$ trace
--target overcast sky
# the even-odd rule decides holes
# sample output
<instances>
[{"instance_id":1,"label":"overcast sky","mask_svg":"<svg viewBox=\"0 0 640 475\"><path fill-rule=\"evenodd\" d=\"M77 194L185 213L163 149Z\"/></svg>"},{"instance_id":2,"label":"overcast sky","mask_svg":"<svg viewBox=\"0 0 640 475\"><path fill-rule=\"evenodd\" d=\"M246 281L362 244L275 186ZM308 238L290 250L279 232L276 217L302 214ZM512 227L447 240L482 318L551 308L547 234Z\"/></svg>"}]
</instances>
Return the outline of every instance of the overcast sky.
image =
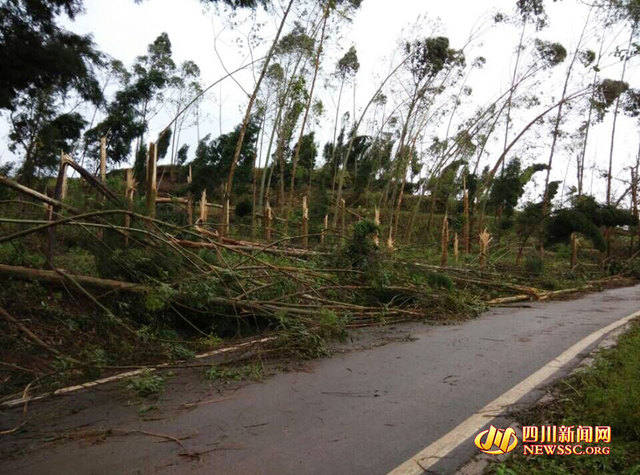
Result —
<instances>
[{"instance_id":1,"label":"overcast sky","mask_svg":"<svg viewBox=\"0 0 640 475\"><path fill-rule=\"evenodd\" d=\"M215 8L205 10L199 0L147 0L138 6L131 0L85 0L86 12L73 22L65 22L69 29L82 34L91 34L95 42L102 51L130 65L161 32L167 32L172 42L175 61L193 60L200 66L202 83L207 85L224 75L224 71L212 48L216 31L219 35L218 45L227 69L234 69L249 60L246 53L233 46L237 33L231 30L221 18L226 15ZM513 14L515 0L459 0L437 1L411 0L364 0L352 23L344 25L340 39L331 39L324 63L330 72L337 58L353 44L357 48L361 69L357 77L356 104L361 108L377 87L379 78L388 72L399 37L420 19L422 26L417 29L423 37L441 33L449 37L454 48L465 44L471 30L491 17L497 11ZM514 26L502 25L491 30L465 52L470 59L480 54L488 59L484 70L474 73L468 83L474 88L473 105L461 109L461 116L499 96L508 87L518 32ZM208 115L200 127L200 135L226 133L240 121L247 99L237 84L228 80L208 94L204 107ZM574 0L565 0L561 2L547 2L550 25L537 36L562 42L569 52L581 32L588 9ZM616 176L626 179L629 174L623 169L634 161L638 145L637 122L623 117L620 122L615 151ZM587 154L589 166L597 162L602 169L608 160L611 117L607 117L602 125L597 126ZM322 122L312 125L322 146L332 136L332 123L335 112L335 93L320 87L318 94L325 104L326 112ZM567 175L570 184L575 173L566 152L560 151L553 175L553 179L562 179ZM529 152L520 150L526 160L546 161L548 157L548 139L542 135ZM276 19L260 11L258 19L267 23L261 33L265 38L263 49L267 48L275 30ZM160 114L151 125L151 138L170 120L168 114ZM517 113L514 132L537 114L532 110ZM616 78L619 74L619 66L613 58L608 59L603 76ZM632 60L627 79L632 87L638 87L636 68ZM549 79L548 93L557 94L559 81L556 75ZM248 73L237 77L247 90L251 90L252 75ZM604 180L595 173L593 191L602 194ZM0 162L16 158L3 146L0 150ZM195 150L196 133L194 129L183 136ZM612 30L609 45L625 41ZM586 192L590 189L591 169L585 179ZM343 105L346 110L352 109L351 94ZM4 124L0 130L6 139L7 128ZM440 27L432 27L434 21L439 21ZM241 32L247 30L246 25L240 27ZM438 129L426 133L435 135Z\"/></svg>"}]
</instances>

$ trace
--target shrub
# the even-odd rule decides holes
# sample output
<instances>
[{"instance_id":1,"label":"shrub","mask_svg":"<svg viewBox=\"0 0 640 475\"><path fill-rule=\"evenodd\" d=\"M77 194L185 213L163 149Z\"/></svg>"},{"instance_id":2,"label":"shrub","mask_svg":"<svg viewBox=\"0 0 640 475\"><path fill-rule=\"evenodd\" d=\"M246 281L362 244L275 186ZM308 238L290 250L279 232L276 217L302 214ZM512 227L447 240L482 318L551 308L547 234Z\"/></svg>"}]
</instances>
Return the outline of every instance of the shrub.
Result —
<instances>
[{"instance_id":1,"label":"shrub","mask_svg":"<svg viewBox=\"0 0 640 475\"><path fill-rule=\"evenodd\" d=\"M352 267L357 268L366 268L369 263L371 257L377 249L373 243L373 234L378 231L379 227L371 221L367 220L362 220L355 225L353 235L346 249L347 254L350 259Z\"/></svg>"},{"instance_id":2,"label":"shrub","mask_svg":"<svg viewBox=\"0 0 640 475\"><path fill-rule=\"evenodd\" d=\"M252 201L248 198L245 198L237 203L235 206L235 215L242 218L251 214L253 209Z\"/></svg>"},{"instance_id":3,"label":"shrub","mask_svg":"<svg viewBox=\"0 0 640 475\"><path fill-rule=\"evenodd\" d=\"M90 276L95 276L97 273L95 256L85 249L75 247L67 250L65 253L54 258L54 263L56 267L66 270L75 274Z\"/></svg>"},{"instance_id":4,"label":"shrub","mask_svg":"<svg viewBox=\"0 0 640 475\"><path fill-rule=\"evenodd\" d=\"M123 386L126 391L131 394L140 397L149 397L158 394L164 390L165 380L162 376L154 375L147 368L138 375L130 378L124 382Z\"/></svg>"},{"instance_id":5,"label":"shrub","mask_svg":"<svg viewBox=\"0 0 640 475\"><path fill-rule=\"evenodd\" d=\"M532 275L537 276L541 275L544 271L544 262L539 256L535 255L531 255L526 257L525 266L525 270Z\"/></svg>"},{"instance_id":6,"label":"shrub","mask_svg":"<svg viewBox=\"0 0 640 475\"><path fill-rule=\"evenodd\" d=\"M447 275L440 273L430 271L426 273L425 278L426 283L430 286L433 287L445 288L449 291L453 291L454 287L453 281Z\"/></svg>"}]
</instances>

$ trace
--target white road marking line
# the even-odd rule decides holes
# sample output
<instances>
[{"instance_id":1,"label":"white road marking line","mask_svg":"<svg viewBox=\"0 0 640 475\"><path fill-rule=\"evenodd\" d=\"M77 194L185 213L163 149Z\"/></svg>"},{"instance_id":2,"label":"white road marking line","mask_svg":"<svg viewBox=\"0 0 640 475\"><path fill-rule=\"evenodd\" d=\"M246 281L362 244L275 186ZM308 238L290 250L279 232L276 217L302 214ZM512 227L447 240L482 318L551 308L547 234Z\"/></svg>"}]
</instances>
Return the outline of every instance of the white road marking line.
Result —
<instances>
[{"instance_id":1,"label":"white road marking line","mask_svg":"<svg viewBox=\"0 0 640 475\"><path fill-rule=\"evenodd\" d=\"M415 475L422 474L470 437L476 434L491 419L502 413L505 408L513 404L554 374L591 345L610 332L634 319L640 315L640 310L619 320L587 336L508 391L491 402L475 413L441 438L437 440L391 471L388 475Z\"/></svg>"}]
</instances>

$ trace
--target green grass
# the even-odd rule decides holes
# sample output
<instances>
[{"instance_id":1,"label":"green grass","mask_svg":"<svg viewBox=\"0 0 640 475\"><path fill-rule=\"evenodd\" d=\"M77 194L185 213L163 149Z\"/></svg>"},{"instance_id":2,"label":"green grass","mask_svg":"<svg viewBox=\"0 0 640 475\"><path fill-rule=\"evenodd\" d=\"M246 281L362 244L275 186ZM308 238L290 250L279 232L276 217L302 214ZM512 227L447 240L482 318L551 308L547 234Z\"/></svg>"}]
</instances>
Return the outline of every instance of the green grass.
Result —
<instances>
[{"instance_id":1,"label":"green grass","mask_svg":"<svg viewBox=\"0 0 640 475\"><path fill-rule=\"evenodd\" d=\"M616 347L602 352L596 359L595 364L560 382L554 388L554 401L521 414L519 421L524 425L559 425L612 426L611 455L571 456L525 456L518 453L503 463L492 465L487 473L521 475L533 473L556 474L587 474L600 473L623 474L640 474L640 322L636 322L628 332L621 337Z\"/></svg>"},{"instance_id":2,"label":"green grass","mask_svg":"<svg viewBox=\"0 0 640 475\"><path fill-rule=\"evenodd\" d=\"M132 377L123 382L122 387L128 394L142 398L147 398L152 396L156 396L164 390L165 384L165 378L161 376L152 374L149 370L143 370L140 374Z\"/></svg>"},{"instance_id":3,"label":"green grass","mask_svg":"<svg viewBox=\"0 0 640 475\"><path fill-rule=\"evenodd\" d=\"M254 363L243 366L237 367L228 367L212 366L205 371L205 377L211 381L231 381L250 380L257 381L264 378L264 371L263 366L259 363Z\"/></svg>"}]
</instances>

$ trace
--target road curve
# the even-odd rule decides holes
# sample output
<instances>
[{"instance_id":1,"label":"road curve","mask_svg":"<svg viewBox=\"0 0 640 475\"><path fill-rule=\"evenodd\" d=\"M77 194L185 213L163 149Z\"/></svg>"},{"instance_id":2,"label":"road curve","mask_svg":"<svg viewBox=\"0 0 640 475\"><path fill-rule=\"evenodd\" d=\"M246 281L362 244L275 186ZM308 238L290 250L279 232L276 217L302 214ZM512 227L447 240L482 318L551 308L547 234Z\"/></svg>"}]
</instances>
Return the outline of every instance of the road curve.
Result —
<instances>
[{"instance_id":1,"label":"road curve","mask_svg":"<svg viewBox=\"0 0 640 475\"><path fill-rule=\"evenodd\" d=\"M533 303L529 308L497 308L461 325L411 326L412 339L312 362L302 371L279 373L262 383L248 384L229 394L211 394L221 400L184 410L183 405L196 391L202 396L202 384L195 375L178 377L164 396L159 416L141 420L138 407L128 407L114 388L97 389L45 404L57 417L38 426L47 432L74 429L114 428L123 431L140 430L147 432L95 441L80 440L51 444L29 452L29 434L11 439L0 439L0 473L84 474L89 473L288 474L386 474L407 460L588 335L640 309L640 285L590 294L575 300ZM477 452L470 439L465 441L449 456L430 468L435 473L452 473ZM169 434L186 438L182 446L149 434ZM534 390L518 402L526 404L540 394ZM15 417L15 410L0 413L6 421ZM562 370L564 374L579 361L577 357ZM184 457L184 452L201 452L199 457Z\"/></svg>"}]
</instances>

